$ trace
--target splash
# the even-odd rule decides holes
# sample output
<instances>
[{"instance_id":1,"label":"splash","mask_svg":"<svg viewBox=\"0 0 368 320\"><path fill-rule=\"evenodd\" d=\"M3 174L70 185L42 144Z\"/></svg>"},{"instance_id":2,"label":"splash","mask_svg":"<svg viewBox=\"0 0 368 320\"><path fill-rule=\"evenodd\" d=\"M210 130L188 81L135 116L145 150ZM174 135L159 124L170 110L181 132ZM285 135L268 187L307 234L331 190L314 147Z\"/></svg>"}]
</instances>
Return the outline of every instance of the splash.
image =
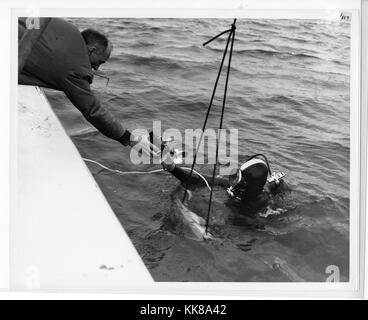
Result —
<instances>
[{"instance_id":1,"label":"splash","mask_svg":"<svg viewBox=\"0 0 368 320\"><path fill-rule=\"evenodd\" d=\"M283 214L288 210L286 209L280 208L276 208L274 209L269 206L267 206L266 209L259 213L259 216L263 218L267 218L271 216L278 216Z\"/></svg>"}]
</instances>

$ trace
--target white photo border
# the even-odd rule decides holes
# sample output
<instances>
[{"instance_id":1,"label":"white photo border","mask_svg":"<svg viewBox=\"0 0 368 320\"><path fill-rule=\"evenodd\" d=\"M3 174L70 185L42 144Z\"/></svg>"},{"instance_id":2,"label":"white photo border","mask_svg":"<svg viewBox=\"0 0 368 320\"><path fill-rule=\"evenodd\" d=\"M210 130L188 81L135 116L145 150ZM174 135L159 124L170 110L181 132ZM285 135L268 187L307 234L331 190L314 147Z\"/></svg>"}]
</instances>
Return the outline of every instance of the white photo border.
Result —
<instances>
[{"instance_id":1,"label":"white photo border","mask_svg":"<svg viewBox=\"0 0 368 320\"><path fill-rule=\"evenodd\" d=\"M10 239L10 222L9 217L10 207L10 175L9 171L10 161L10 141L9 137L10 129L10 110L9 106L10 102L10 69L9 67L1 81L0 89L1 91L0 98L2 109L2 117L0 117L0 202L0 292L10 290L10 263L9 259ZM4 10L0 10L0 30L4 30L8 31L1 36L5 43L11 43L11 34L8 29L11 23L11 16ZM11 56L10 50L1 50L0 55L1 61L10 62Z\"/></svg>"}]
</instances>

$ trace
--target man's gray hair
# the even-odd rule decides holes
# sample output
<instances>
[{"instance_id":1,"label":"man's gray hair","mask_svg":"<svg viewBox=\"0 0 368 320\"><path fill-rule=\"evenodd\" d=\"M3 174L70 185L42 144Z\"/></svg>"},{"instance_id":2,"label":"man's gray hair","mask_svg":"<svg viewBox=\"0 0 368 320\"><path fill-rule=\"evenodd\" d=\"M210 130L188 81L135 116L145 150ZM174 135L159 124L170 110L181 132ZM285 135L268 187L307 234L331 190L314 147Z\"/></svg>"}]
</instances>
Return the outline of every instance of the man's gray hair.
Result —
<instances>
[{"instance_id":1,"label":"man's gray hair","mask_svg":"<svg viewBox=\"0 0 368 320\"><path fill-rule=\"evenodd\" d=\"M86 44L97 44L105 49L108 47L109 40L108 39L105 35L93 29L90 29L90 28L81 32L82 36L83 37Z\"/></svg>"}]
</instances>

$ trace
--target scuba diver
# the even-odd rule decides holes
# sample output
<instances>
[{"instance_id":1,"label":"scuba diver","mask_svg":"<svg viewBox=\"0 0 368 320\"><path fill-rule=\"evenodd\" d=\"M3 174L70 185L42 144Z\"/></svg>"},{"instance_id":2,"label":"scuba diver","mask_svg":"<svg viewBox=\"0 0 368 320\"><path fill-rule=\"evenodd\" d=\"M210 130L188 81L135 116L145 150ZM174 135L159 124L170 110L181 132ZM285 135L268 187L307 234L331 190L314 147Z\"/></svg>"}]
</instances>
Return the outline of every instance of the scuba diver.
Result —
<instances>
[{"instance_id":1,"label":"scuba diver","mask_svg":"<svg viewBox=\"0 0 368 320\"><path fill-rule=\"evenodd\" d=\"M214 185L226 188L227 195L234 201L254 207L264 206L269 202L271 194L276 194L284 191L287 187L283 179L285 175L283 172L271 173L267 159L262 155L256 155L247 160L234 174L230 175L228 179L221 177L215 177ZM170 173L184 184L190 189L194 189L198 187L203 187L207 184L205 180L210 180L211 176L202 176L195 172L191 175L189 170L180 167L173 162L164 161L162 164L163 168ZM262 157L263 159L257 158Z\"/></svg>"},{"instance_id":2,"label":"scuba diver","mask_svg":"<svg viewBox=\"0 0 368 320\"><path fill-rule=\"evenodd\" d=\"M239 204L241 208L245 208L258 210L267 206L272 202L273 196L286 193L289 189L284 180L285 173L281 172L272 172L267 157L262 154L257 154L252 156L232 174L229 175L228 179L220 176L215 177L214 185L224 188L232 203ZM160 157L163 169L168 172L180 181L189 190L193 190L197 188L206 187L211 188L208 182L212 180L212 177L201 174L195 170L191 173L191 168L178 166L182 163L180 154L185 154L177 149L171 148L169 144L173 140L164 140L160 137L155 137L151 131L148 136L141 136L138 145L143 151L152 156ZM141 144L142 140L146 142Z\"/></svg>"},{"instance_id":3,"label":"scuba diver","mask_svg":"<svg viewBox=\"0 0 368 320\"><path fill-rule=\"evenodd\" d=\"M261 207L268 204L272 195L285 192L288 188L283 178L286 175L282 172L272 172L267 158L262 154L257 154L251 157L232 174L227 178L216 176L214 185L226 188L227 194L231 200L244 205L245 204L249 207ZM174 150L170 150L163 159L162 164L163 168L170 173L185 185L189 189L194 189L200 187L210 187L207 181L211 181L212 177L203 175L195 171L192 174L188 168L177 166L176 156ZM161 148L165 145L164 143Z\"/></svg>"},{"instance_id":4,"label":"scuba diver","mask_svg":"<svg viewBox=\"0 0 368 320\"><path fill-rule=\"evenodd\" d=\"M261 218L266 218L270 215L277 215L283 212L283 209L278 208L280 200L284 198L285 191L289 190L287 185L284 181L285 174L282 172L273 173L270 168L269 162L265 156L261 154L256 154L250 158L232 174L230 174L228 179L220 176L215 177L213 185L225 189L230 199L225 204L236 210L234 216L230 215L230 219L240 217L236 211L244 216L259 214ZM151 131L148 135L135 135L137 138L135 145L131 147L141 154L157 159L164 169L147 172L124 172L106 167L95 161L83 158L85 161L93 163L109 171L120 174L127 174L131 173L138 174L158 173L164 171L168 172L180 181L186 186L186 191L193 190L198 188L205 187L212 189L208 182L213 177L203 175L195 170L191 173L191 168L180 166L185 153L175 148L171 148L168 144L174 140L164 140L160 137L155 137ZM212 235L207 232L207 221L202 217L189 209L184 201L175 196L173 199L180 211L183 224L189 227L195 240L213 239ZM223 219L220 216L215 219L217 224Z\"/></svg>"}]
</instances>

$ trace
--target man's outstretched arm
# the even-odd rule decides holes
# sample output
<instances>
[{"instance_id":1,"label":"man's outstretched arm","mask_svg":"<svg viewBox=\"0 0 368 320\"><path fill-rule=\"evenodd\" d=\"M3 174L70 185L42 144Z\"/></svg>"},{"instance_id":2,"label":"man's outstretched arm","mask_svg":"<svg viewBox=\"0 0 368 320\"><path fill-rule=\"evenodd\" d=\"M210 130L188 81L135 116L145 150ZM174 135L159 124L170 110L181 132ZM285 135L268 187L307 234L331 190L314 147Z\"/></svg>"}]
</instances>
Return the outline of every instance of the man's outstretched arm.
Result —
<instances>
[{"instance_id":1,"label":"man's outstretched arm","mask_svg":"<svg viewBox=\"0 0 368 320\"><path fill-rule=\"evenodd\" d=\"M106 136L112 139L119 141L127 131L120 122L116 120L108 110L102 106L91 90L88 80L71 75L67 76L61 84L61 88L73 104L93 126Z\"/></svg>"}]
</instances>

